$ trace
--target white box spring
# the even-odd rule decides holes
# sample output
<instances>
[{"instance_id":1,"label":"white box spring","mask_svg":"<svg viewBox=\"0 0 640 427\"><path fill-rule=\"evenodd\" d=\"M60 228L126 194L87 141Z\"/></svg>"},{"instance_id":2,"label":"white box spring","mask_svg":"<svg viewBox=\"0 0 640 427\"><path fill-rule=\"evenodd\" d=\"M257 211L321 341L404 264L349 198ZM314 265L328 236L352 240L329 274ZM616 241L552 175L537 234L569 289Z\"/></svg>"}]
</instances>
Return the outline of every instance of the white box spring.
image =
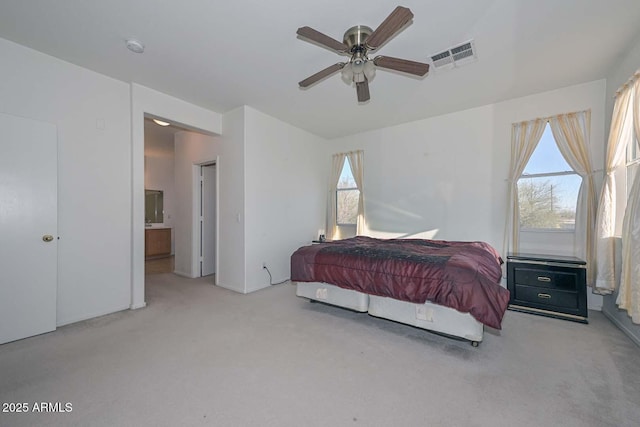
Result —
<instances>
[{"instance_id":1,"label":"white box spring","mask_svg":"<svg viewBox=\"0 0 640 427\"><path fill-rule=\"evenodd\" d=\"M483 325L468 313L462 313L454 309L428 302L424 304L419 304L371 295L369 299L369 314L373 316L383 318L449 335L459 337L478 343L483 340Z\"/></svg>"},{"instance_id":2,"label":"white box spring","mask_svg":"<svg viewBox=\"0 0 640 427\"><path fill-rule=\"evenodd\" d=\"M369 304L369 295L357 291L345 289L325 283L315 282L296 282L296 294L301 297L338 306L360 312L367 312Z\"/></svg>"}]
</instances>

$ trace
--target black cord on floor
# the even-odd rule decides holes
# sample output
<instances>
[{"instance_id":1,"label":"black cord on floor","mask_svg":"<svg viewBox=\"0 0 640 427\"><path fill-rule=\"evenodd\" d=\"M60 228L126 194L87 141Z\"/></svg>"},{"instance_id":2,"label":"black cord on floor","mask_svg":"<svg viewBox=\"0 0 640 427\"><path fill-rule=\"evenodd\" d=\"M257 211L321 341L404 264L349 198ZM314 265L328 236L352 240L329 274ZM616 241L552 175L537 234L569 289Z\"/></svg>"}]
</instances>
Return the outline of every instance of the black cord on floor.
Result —
<instances>
[{"instance_id":1,"label":"black cord on floor","mask_svg":"<svg viewBox=\"0 0 640 427\"><path fill-rule=\"evenodd\" d=\"M272 283L272 276L267 266L266 265L262 268L265 269L269 275L270 280L269 281L270 285L278 285L289 281L289 279L288 278L280 282L274 283Z\"/></svg>"}]
</instances>

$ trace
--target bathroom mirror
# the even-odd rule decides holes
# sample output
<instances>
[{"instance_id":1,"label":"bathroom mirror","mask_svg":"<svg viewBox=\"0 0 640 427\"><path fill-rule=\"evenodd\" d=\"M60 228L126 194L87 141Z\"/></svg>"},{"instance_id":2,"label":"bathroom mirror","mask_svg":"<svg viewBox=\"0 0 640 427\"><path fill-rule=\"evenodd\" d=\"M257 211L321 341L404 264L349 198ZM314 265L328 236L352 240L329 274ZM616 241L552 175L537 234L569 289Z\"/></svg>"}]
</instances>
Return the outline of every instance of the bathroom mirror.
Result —
<instances>
[{"instance_id":1,"label":"bathroom mirror","mask_svg":"<svg viewBox=\"0 0 640 427\"><path fill-rule=\"evenodd\" d=\"M164 223L163 212L163 191L159 190L151 190L145 189L145 223L149 224L156 223Z\"/></svg>"}]
</instances>

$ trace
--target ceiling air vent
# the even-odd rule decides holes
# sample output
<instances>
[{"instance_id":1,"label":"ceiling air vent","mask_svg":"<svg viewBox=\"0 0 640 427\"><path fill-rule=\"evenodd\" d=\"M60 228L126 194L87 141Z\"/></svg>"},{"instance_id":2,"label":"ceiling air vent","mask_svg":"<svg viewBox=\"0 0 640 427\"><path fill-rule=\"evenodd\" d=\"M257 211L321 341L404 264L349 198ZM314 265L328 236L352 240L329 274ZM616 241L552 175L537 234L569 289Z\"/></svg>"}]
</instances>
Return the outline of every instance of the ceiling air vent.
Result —
<instances>
[{"instance_id":1,"label":"ceiling air vent","mask_svg":"<svg viewBox=\"0 0 640 427\"><path fill-rule=\"evenodd\" d=\"M450 49L431 56L431 60L434 68L438 70L445 69L449 69L476 60L477 58L475 51L473 39L472 40L451 48Z\"/></svg>"},{"instance_id":2,"label":"ceiling air vent","mask_svg":"<svg viewBox=\"0 0 640 427\"><path fill-rule=\"evenodd\" d=\"M467 42L462 45L452 48L451 51L453 57L456 62L474 55L473 47L471 42Z\"/></svg>"},{"instance_id":3,"label":"ceiling air vent","mask_svg":"<svg viewBox=\"0 0 640 427\"><path fill-rule=\"evenodd\" d=\"M431 55L431 59L435 68L440 68L453 63L453 58L450 51L448 50L432 56Z\"/></svg>"}]
</instances>

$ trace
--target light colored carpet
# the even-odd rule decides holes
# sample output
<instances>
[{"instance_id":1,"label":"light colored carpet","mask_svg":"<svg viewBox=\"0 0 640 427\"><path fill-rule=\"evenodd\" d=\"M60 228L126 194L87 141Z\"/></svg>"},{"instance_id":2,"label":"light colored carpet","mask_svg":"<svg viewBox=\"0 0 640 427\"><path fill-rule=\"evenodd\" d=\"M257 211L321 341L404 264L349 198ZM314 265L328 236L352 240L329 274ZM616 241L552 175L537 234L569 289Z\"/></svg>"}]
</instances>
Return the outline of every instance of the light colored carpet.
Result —
<instances>
[{"instance_id":1,"label":"light colored carpet","mask_svg":"<svg viewBox=\"0 0 640 427\"><path fill-rule=\"evenodd\" d=\"M499 426L637 426L640 421L640 349L598 312L591 312L589 326L508 311L500 335L487 334L479 348L404 325L296 298L293 285L283 284L248 295L240 295L205 283L210 280L188 280L169 274L148 276L147 309L122 312L60 328L52 333L0 346L0 402L56 402L73 404L71 413L17 414L0 413L0 426Z\"/></svg>"}]
</instances>

